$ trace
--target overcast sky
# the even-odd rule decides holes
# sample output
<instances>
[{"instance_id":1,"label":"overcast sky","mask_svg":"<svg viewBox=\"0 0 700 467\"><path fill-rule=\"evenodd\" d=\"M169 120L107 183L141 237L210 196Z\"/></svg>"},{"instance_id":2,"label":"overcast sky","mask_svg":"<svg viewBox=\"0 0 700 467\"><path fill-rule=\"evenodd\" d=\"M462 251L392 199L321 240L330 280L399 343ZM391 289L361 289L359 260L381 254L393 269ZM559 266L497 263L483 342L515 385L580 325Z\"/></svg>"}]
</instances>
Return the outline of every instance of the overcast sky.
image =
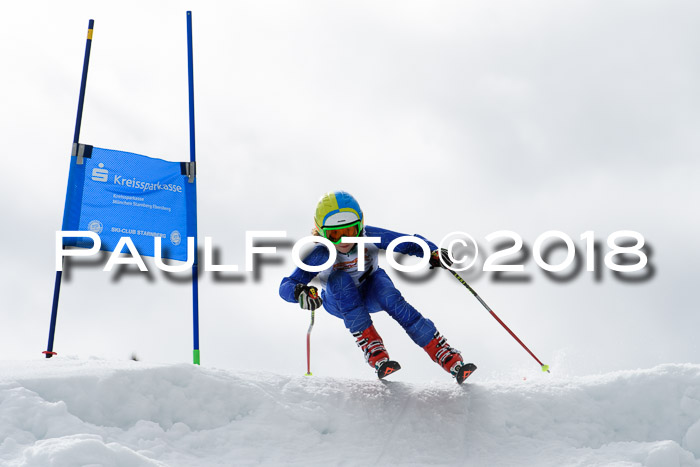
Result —
<instances>
[{"instance_id":1,"label":"overcast sky","mask_svg":"<svg viewBox=\"0 0 700 467\"><path fill-rule=\"evenodd\" d=\"M425 236L436 242L451 231L466 231L476 238L486 256L495 249L484 237L503 228L519 233L530 251L523 257L527 282L497 282L491 273L464 274L482 297L552 371L552 377L649 366L666 362L698 362L700 318L697 302L700 221L697 214L700 136L700 60L699 3L691 1L373 2L120 2L118 7L86 2L28 2L6 7L0 35L3 166L0 337L1 359L36 359L46 347L54 279L54 236L61 224L88 19L96 20L80 142L178 161L189 159L187 93L186 10L193 10L198 177L199 235L213 237L222 263L243 265L245 230L287 230L290 242L309 234L317 198L326 191L342 189L354 194L363 207L367 224ZM172 281L163 272L119 274L103 272L96 262L74 268L62 288L55 347L61 359L69 356L127 359L133 351L146 361L189 362L192 350L191 291L187 280ZM216 367L304 374L308 313L278 298L278 283L293 270L290 248L280 248L276 263L264 263L256 274L200 277L201 364ZM540 368L448 272L434 271L418 282L389 271L398 288L479 370L482 378L536 375ZM647 279L636 283L622 281L599 263L599 275L582 270L563 283L547 277L531 258L537 236L554 228L572 236L583 262L586 244L579 235L592 230L605 255L607 235L620 230L638 230L652 249ZM319 375L373 377L341 321L320 310L312 336L312 370ZM390 353L405 368L394 378L409 381L447 378L389 317L379 312L374 321Z\"/></svg>"}]
</instances>

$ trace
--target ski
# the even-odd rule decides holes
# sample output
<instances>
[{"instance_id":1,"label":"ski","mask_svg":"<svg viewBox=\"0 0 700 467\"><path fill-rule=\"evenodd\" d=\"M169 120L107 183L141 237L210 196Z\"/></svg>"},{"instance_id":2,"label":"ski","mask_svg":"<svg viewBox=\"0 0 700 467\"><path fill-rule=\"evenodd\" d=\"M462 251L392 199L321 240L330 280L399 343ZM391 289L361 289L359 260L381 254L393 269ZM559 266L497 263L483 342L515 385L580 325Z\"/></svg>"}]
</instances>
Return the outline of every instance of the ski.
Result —
<instances>
[{"instance_id":1,"label":"ski","mask_svg":"<svg viewBox=\"0 0 700 467\"><path fill-rule=\"evenodd\" d=\"M473 363L466 363L459 367L456 371L455 376L457 383L461 385L477 368Z\"/></svg>"},{"instance_id":2,"label":"ski","mask_svg":"<svg viewBox=\"0 0 700 467\"><path fill-rule=\"evenodd\" d=\"M380 364L376 371L379 379L382 379L387 376L401 369L399 362L388 360Z\"/></svg>"}]
</instances>

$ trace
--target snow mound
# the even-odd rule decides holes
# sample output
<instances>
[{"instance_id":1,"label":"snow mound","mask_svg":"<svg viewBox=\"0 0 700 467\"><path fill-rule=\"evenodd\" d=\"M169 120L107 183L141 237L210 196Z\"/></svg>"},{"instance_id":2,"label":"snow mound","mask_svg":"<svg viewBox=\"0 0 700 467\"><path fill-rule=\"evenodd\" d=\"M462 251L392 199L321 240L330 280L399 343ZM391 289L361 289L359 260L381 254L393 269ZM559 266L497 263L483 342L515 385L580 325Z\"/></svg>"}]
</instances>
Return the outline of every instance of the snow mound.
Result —
<instances>
[{"instance_id":1,"label":"snow mound","mask_svg":"<svg viewBox=\"0 0 700 467\"><path fill-rule=\"evenodd\" d=\"M63 359L29 362L0 362L0 466L61 467L80 465L119 466L301 465L535 465L539 466L638 465L653 467L700 466L700 365L677 364L578 378L559 378L545 374L536 381L480 382L476 373L470 383L460 387L448 380L420 385L399 382L232 372L186 365L158 366L135 362Z\"/></svg>"}]
</instances>

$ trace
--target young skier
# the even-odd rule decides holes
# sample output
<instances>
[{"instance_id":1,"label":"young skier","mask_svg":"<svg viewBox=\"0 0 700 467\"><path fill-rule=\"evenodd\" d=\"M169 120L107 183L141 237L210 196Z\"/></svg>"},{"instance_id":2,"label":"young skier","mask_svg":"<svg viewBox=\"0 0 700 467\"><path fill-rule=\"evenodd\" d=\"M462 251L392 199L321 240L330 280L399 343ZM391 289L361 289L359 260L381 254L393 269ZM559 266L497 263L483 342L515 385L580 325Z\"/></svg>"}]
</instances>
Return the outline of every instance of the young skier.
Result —
<instances>
[{"instance_id":1,"label":"young skier","mask_svg":"<svg viewBox=\"0 0 700 467\"><path fill-rule=\"evenodd\" d=\"M424 317L404 299L384 270L378 266L378 250L387 248L391 241L405 234L365 225L362 210L353 196L343 190L324 194L316 207L314 234L324 237L334 244L337 254L335 263L319 273L309 272L298 268L281 282L279 293L284 300L299 304L302 309L314 310L323 304L329 313L343 320L346 327L354 336L367 361L381 379L399 369L400 365L390 359L382 340L373 325L370 313L384 310L401 325L412 340L426 351L432 359L453 376L460 385L476 368L472 363L464 363L459 351L449 346L445 338L440 335L432 321ZM325 245L318 243L303 261L307 266L320 266L329 260L329 252ZM427 243L431 250L430 267L445 267L443 263L451 264L443 250L441 263L437 246L423 237L416 235ZM401 253L422 257L424 252L418 244L404 241L393 250ZM367 243L360 253L356 243L343 242L343 237L378 237L382 240L377 243ZM322 286L320 297L316 287L307 285L318 275ZM364 271L358 271L358 260L364 263Z\"/></svg>"}]
</instances>

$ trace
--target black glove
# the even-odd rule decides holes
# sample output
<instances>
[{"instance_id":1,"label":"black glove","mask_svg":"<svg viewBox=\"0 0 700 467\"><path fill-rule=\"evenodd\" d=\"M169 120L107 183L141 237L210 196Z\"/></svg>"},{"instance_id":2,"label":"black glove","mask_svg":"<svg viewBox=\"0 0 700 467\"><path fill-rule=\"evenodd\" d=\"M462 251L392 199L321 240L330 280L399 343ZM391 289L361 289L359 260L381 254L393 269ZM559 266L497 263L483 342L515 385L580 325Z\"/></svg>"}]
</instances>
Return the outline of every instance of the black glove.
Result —
<instances>
[{"instance_id":1,"label":"black glove","mask_svg":"<svg viewBox=\"0 0 700 467\"><path fill-rule=\"evenodd\" d=\"M317 287L301 284L296 284L294 291L294 297L297 301L302 309L313 310L320 308L322 304L322 300L318 293Z\"/></svg>"},{"instance_id":2,"label":"black glove","mask_svg":"<svg viewBox=\"0 0 700 467\"><path fill-rule=\"evenodd\" d=\"M443 249L432 251L429 261L430 269L437 268L435 267L443 268L447 268L453 264L449 257L447 249L441 248Z\"/></svg>"}]
</instances>

